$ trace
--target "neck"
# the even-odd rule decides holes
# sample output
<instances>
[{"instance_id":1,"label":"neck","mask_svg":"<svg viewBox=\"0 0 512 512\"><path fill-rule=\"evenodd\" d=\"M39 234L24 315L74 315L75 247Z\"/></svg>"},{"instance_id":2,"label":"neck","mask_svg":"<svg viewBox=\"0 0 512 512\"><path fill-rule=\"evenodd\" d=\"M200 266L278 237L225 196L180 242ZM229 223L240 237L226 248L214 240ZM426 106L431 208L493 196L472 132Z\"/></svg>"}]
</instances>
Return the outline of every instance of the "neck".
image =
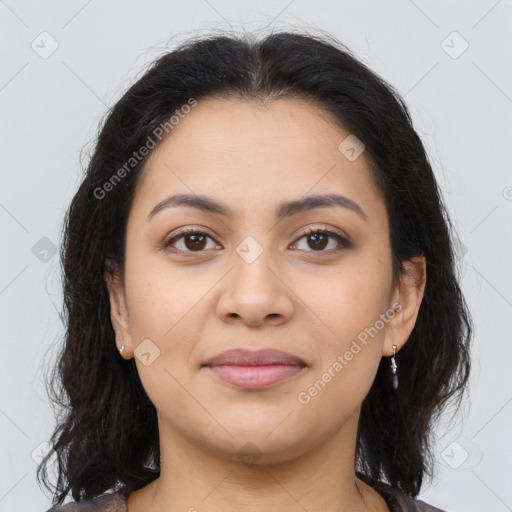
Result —
<instances>
[{"instance_id":1,"label":"neck","mask_svg":"<svg viewBox=\"0 0 512 512\"><path fill-rule=\"evenodd\" d=\"M319 446L317 445L295 457L284 456L279 460L264 462L265 454L261 454L261 458L252 462L213 452L210 447L202 446L195 440L189 440L168 426L159 418L161 465L160 477L145 487L131 494L127 500L128 512L151 510L157 512L168 512L179 510L194 512L223 512L243 510L247 512L281 512L285 510L292 512L316 511L355 512L371 512L389 511L383 498L374 490L356 477L354 471L355 447L359 409L347 421L339 431L335 432Z\"/></svg>"}]
</instances>

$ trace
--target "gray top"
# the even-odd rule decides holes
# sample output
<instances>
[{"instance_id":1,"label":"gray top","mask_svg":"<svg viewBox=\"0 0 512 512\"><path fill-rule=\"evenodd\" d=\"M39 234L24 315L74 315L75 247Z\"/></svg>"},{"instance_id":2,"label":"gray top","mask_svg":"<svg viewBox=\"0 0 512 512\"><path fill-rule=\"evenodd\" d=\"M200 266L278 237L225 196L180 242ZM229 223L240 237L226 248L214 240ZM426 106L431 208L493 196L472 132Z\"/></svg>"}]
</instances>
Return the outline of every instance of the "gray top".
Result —
<instances>
[{"instance_id":1,"label":"gray top","mask_svg":"<svg viewBox=\"0 0 512 512\"><path fill-rule=\"evenodd\" d=\"M104 494L93 499L70 503L63 505L53 507L44 512L127 512L126 499L120 491ZM391 512L446 512L422 501L411 497L406 494L383 483L371 485L385 500Z\"/></svg>"}]
</instances>

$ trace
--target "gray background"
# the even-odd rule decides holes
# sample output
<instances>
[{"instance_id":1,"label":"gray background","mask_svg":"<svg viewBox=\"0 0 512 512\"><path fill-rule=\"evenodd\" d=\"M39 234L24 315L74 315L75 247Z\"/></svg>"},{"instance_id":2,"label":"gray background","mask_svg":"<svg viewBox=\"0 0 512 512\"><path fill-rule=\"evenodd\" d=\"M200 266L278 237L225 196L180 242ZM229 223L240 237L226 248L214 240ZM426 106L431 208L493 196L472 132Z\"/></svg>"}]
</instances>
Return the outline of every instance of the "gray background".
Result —
<instances>
[{"instance_id":1,"label":"gray background","mask_svg":"<svg viewBox=\"0 0 512 512\"><path fill-rule=\"evenodd\" d=\"M80 180L80 151L86 157L101 117L151 60L178 41L214 28L244 30L303 28L326 30L344 42L368 65L397 88L410 108L416 128L425 143L459 236L461 280L476 326L469 402L452 423L446 414L436 433L437 474L432 485L424 488L418 497L450 512L512 511L512 439L510 435L512 419L512 347L509 324L512 312L511 231L512 196L511 151L512 71L510 65L512 2L508 0L434 2L405 0L390 2L285 0L275 1L193 0L186 2L73 0L37 2L0 0L1 73L0 77L1 147L0 219L3 242L0 281L1 340L0 375L0 511L43 511L51 500L39 489L35 480L36 461L55 424L44 386L48 366L56 354L63 328L58 314L61 309L60 268L57 254L64 212Z\"/></svg>"}]
</instances>

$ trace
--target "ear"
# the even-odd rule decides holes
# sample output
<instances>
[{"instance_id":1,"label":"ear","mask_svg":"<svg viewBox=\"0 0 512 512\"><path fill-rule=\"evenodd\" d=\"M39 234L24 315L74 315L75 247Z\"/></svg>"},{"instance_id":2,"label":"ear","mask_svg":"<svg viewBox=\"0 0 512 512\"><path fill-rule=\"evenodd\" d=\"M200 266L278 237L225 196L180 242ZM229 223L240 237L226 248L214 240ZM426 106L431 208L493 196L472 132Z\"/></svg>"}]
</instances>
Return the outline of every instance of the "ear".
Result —
<instances>
[{"instance_id":1,"label":"ear","mask_svg":"<svg viewBox=\"0 0 512 512\"><path fill-rule=\"evenodd\" d=\"M396 312L395 316L390 320L386 328L382 356L393 356L393 345L397 346L397 353L407 341L415 325L422 299L423 299L426 281L426 260L424 256L417 256L404 262L404 271L400 276L400 280L393 293L392 306Z\"/></svg>"},{"instance_id":2,"label":"ear","mask_svg":"<svg viewBox=\"0 0 512 512\"><path fill-rule=\"evenodd\" d=\"M133 357L134 347L130 329L129 314L127 307L124 284L119 272L117 266L109 261L107 261L104 277L108 289L110 304L110 316L113 329L115 332L117 350L121 349L122 345L125 347L121 355L124 359L129 359Z\"/></svg>"}]
</instances>

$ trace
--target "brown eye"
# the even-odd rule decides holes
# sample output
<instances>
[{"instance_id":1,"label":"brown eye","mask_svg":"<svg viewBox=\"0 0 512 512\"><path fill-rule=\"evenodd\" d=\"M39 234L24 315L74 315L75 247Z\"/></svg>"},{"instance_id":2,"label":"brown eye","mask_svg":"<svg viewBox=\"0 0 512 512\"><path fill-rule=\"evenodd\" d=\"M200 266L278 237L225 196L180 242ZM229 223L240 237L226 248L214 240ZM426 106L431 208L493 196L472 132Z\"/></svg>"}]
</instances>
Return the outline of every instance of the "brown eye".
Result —
<instances>
[{"instance_id":1,"label":"brown eye","mask_svg":"<svg viewBox=\"0 0 512 512\"><path fill-rule=\"evenodd\" d=\"M304 233L298 240L306 238L307 247L308 247L314 250L307 252L332 252L329 250L325 250L329 243L329 239L334 239L338 245L338 249L334 243L333 253L334 252L350 246L349 241L334 232L322 229L311 229ZM296 241L295 246L298 245Z\"/></svg>"},{"instance_id":2,"label":"brown eye","mask_svg":"<svg viewBox=\"0 0 512 512\"><path fill-rule=\"evenodd\" d=\"M208 234L203 232L192 229L182 231L162 244L164 248L174 247L177 242L183 240L182 247L178 247L177 250L169 249L170 252L187 255L187 253L194 252L203 252L207 244L207 239L211 238ZM217 247L214 243L214 247Z\"/></svg>"},{"instance_id":3,"label":"brown eye","mask_svg":"<svg viewBox=\"0 0 512 512\"><path fill-rule=\"evenodd\" d=\"M328 244L329 235L327 235L323 233L313 233L315 234L307 235L308 243L312 242L313 246L311 247L316 250L320 250L325 249L325 248Z\"/></svg>"},{"instance_id":4,"label":"brown eye","mask_svg":"<svg viewBox=\"0 0 512 512\"><path fill-rule=\"evenodd\" d=\"M187 248L191 250L199 250L204 248L206 244L205 242L207 237L201 234L192 234L190 235L184 235L184 243Z\"/></svg>"}]
</instances>

